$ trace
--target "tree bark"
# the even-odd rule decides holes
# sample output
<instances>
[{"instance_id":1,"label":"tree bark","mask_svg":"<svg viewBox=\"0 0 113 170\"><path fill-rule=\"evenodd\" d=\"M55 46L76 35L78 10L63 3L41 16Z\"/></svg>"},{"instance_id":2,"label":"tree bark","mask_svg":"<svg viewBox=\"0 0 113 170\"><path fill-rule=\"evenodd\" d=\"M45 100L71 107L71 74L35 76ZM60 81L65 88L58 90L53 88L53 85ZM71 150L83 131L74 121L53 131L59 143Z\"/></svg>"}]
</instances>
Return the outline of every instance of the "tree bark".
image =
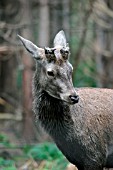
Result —
<instances>
[{"instance_id":1,"label":"tree bark","mask_svg":"<svg viewBox=\"0 0 113 170\"><path fill-rule=\"evenodd\" d=\"M100 21L102 20L103 24L104 22L105 27L99 24L101 23L97 20L96 24L97 28L96 33L96 60L97 70L98 86L101 87L113 88L113 73L112 75L113 69L113 35L113 30L112 32L113 26L113 18L108 15L108 14L103 12L104 11L100 11L104 13L103 14L103 16L99 16ZM104 4L102 4L101 4L102 2L103 1L99 1L102 6L103 5L104 5L107 11L108 10L109 10L113 12L113 1L109 0L103 0ZM110 25L111 29L106 27L108 26L106 25Z\"/></svg>"},{"instance_id":2,"label":"tree bark","mask_svg":"<svg viewBox=\"0 0 113 170\"><path fill-rule=\"evenodd\" d=\"M68 0L63 0L62 3L63 10L62 8L63 15L63 29L66 33L66 37L69 42L70 34L70 1Z\"/></svg>"},{"instance_id":3,"label":"tree bark","mask_svg":"<svg viewBox=\"0 0 113 170\"><path fill-rule=\"evenodd\" d=\"M39 32L38 45L42 47L48 46L49 44L50 36L49 29L50 31L49 25L50 27L49 20L50 22L49 13L49 6L48 2L50 1L46 0L39 0L40 6L39 11L40 9L39 16Z\"/></svg>"},{"instance_id":4,"label":"tree bark","mask_svg":"<svg viewBox=\"0 0 113 170\"><path fill-rule=\"evenodd\" d=\"M62 29L63 29L62 24L62 1L60 0L53 0L55 1L51 0L50 1L51 4L50 9L50 15L51 17L50 26L51 38L50 36L51 40L50 39L52 46L53 44L53 38L55 37L56 33Z\"/></svg>"},{"instance_id":5,"label":"tree bark","mask_svg":"<svg viewBox=\"0 0 113 170\"><path fill-rule=\"evenodd\" d=\"M33 70L32 72L33 64L33 60L31 56L28 56L28 54L24 49L22 56L23 63L24 67L23 76L23 100L24 114L23 135L23 139L25 139L25 142L32 142L35 138L34 124L32 108L32 84ZM31 5L29 0L21 0L22 10L23 17L22 18L21 22L22 24L26 24L27 22L28 26L22 31L22 36L32 41L33 41L32 24L32 16Z\"/></svg>"}]
</instances>

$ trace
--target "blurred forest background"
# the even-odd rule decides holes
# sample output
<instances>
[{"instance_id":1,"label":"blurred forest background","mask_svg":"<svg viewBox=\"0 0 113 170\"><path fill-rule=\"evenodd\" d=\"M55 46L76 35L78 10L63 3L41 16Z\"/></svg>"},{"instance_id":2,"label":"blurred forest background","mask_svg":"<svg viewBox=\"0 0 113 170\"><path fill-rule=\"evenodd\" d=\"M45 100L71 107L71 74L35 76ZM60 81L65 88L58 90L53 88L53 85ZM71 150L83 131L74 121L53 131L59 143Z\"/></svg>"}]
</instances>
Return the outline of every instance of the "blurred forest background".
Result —
<instances>
[{"instance_id":1,"label":"blurred forest background","mask_svg":"<svg viewBox=\"0 0 113 170\"><path fill-rule=\"evenodd\" d=\"M57 32L63 29L64 30L71 49L71 53L70 62L74 65L73 79L74 85L78 87L88 86L93 87L98 87L113 88L113 0L39 0L0 0L0 149L1 147L0 156L0 165L2 170L16 170L18 166L22 170L29 166L31 169L46 170L66 170L67 162L60 152L57 149L55 145L51 143L52 141L44 131L37 125L34 119L32 109L32 88L31 86L33 73L35 69L35 64L33 60L21 45L17 35L18 34L32 41L40 47L44 47L47 46L52 47L53 39ZM26 159L25 164L21 161L21 166L17 164L17 161ZM19 157L14 159L15 155ZM22 159L18 156L21 155ZM48 140L48 143L44 142Z\"/></svg>"}]
</instances>

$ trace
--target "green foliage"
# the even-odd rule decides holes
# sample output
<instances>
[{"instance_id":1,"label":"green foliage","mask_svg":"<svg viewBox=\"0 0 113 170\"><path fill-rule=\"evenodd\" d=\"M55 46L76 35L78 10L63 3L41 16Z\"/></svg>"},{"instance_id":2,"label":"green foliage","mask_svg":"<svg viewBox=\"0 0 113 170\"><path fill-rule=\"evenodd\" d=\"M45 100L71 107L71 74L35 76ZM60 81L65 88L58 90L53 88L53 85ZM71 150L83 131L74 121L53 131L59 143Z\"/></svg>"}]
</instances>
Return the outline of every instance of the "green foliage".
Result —
<instances>
[{"instance_id":1,"label":"green foliage","mask_svg":"<svg viewBox=\"0 0 113 170\"><path fill-rule=\"evenodd\" d=\"M90 60L86 61L82 60L79 65L75 75L74 76L74 85L77 87L95 87L97 86L96 83L95 73L94 75L95 71L96 73L95 67L96 69L95 63L94 61L89 59Z\"/></svg>"},{"instance_id":2,"label":"green foliage","mask_svg":"<svg viewBox=\"0 0 113 170\"><path fill-rule=\"evenodd\" d=\"M10 145L10 143L6 135L2 134L0 134L0 145L5 145L3 146L9 147Z\"/></svg>"},{"instance_id":3,"label":"green foliage","mask_svg":"<svg viewBox=\"0 0 113 170\"><path fill-rule=\"evenodd\" d=\"M67 165L67 161L60 151L58 149L55 144L47 142L45 143L41 143L37 145L35 145L31 147L26 145L23 151L24 151L24 152L27 156L31 157L36 160L39 161L45 160L46 162L45 166L43 170L50 170L51 167L51 170L58 170L60 169L64 170L65 169Z\"/></svg>"},{"instance_id":4,"label":"green foliage","mask_svg":"<svg viewBox=\"0 0 113 170\"><path fill-rule=\"evenodd\" d=\"M13 166L9 166L9 167L4 168L1 170L16 170L18 169Z\"/></svg>"},{"instance_id":5,"label":"green foliage","mask_svg":"<svg viewBox=\"0 0 113 170\"><path fill-rule=\"evenodd\" d=\"M36 159L38 158L40 160L50 160L48 161L54 160L58 158L63 158L62 154L61 153L57 148L55 144L47 142L48 143L41 143L37 145L33 146L32 146L30 149L28 145L29 150L28 148L27 153L25 149L26 154L32 157L34 158L32 159Z\"/></svg>"},{"instance_id":6,"label":"green foliage","mask_svg":"<svg viewBox=\"0 0 113 170\"><path fill-rule=\"evenodd\" d=\"M39 170L65 170L68 162L67 161L66 159L59 150L56 146L55 144L48 142L44 143L42 143L35 145L25 145L22 147L21 148L23 154L21 156L17 155L13 156L11 154L11 158L7 159L2 156L0 156L0 169L3 170L17 170L18 168L18 164L20 164L25 161L25 165L26 163L26 161L31 159L32 160L36 161L39 164L44 161L44 166L40 169L39 167ZM9 141L6 135L2 134L0 134L0 144L7 149L15 149L19 147L17 145L17 147ZM22 163L21 167L23 165ZM8 153L10 152L9 150ZM29 168L27 169L29 170Z\"/></svg>"},{"instance_id":7,"label":"green foliage","mask_svg":"<svg viewBox=\"0 0 113 170\"><path fill-rule=\"evenodd\" d=\"M14 164L15 164L13 160L5 160L4 158L0 157L0 168L2 168L2 170L16 170L16 168Z\"/></svg>"},{"instance_id":8,"label":"green foliage","mask_svg":"<svg viewBox=\"0 0 113 170\"><path fill-rule=\"evenodd\" d=\"M1 145L7 148L15 148L15 145L10 142L8 138L5 134L0 134L0 145Z\"/></svg>"}]
</instances>

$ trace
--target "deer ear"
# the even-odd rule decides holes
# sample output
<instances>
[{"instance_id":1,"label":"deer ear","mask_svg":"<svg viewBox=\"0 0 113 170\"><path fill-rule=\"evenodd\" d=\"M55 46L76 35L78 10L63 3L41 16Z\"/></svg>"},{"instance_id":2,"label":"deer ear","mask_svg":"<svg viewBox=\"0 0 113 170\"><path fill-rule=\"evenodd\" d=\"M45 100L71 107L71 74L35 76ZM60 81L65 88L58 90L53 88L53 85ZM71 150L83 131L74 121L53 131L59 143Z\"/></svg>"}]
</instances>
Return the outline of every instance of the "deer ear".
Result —
<instances>
[{"instance_id":1,"label":"deer ear","mask_svg":"<svg viewBox=\"0 0 113 170\"><path fill-rule=\"evenodd\" d=\"M34 58L38 60L42 58L42 56L41 56L43 51L45 50L43 49L38 47L30 41L24 38L19 35L18 36L19 38L22 43L29 53L31 53Z\"/></svg>"},{"instance_id":2,"label":"deer ear","mask_svg":"<svg viewBox=\"0 0 113 170\"><path fill-rule=\"evenodd\" d=\"M63 30L62 30L60 31L56 34L56 35L54 39L54 47L57 46L59 46L66 47L66 43L67 45L66 40L65 34Z\"/></svg>"}]
</instances>

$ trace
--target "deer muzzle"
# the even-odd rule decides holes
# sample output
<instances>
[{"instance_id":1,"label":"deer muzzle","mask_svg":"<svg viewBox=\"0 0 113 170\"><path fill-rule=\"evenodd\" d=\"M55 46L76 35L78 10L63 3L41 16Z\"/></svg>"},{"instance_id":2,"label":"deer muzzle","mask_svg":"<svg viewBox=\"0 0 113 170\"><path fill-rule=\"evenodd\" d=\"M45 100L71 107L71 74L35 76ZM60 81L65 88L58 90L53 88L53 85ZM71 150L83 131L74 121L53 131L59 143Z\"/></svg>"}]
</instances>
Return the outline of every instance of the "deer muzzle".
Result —
<instances>
[{"instance_id":1,"label":"deer muzzle","mask_svg":"<svg viewBox=\"0 0 113 170\"><path fill-rule=\"evenodd\" d=\"M60 95L61 99L68 103L69 104L75 104L79 102L79 97L77 93L75 92L70 93L72 92L64 94L62 94Z\"/></svg>"},{"instance_id":2,"label":"deer muzzle","mask_svg":"<svg viewBox=\"0 0 113 170\"><path fill-rule=\"evenodd\" d=\"M70 95L69 98L73 105L74 104L79 102L79 96L77 95Z\"/></svg>"}]
</instances>

